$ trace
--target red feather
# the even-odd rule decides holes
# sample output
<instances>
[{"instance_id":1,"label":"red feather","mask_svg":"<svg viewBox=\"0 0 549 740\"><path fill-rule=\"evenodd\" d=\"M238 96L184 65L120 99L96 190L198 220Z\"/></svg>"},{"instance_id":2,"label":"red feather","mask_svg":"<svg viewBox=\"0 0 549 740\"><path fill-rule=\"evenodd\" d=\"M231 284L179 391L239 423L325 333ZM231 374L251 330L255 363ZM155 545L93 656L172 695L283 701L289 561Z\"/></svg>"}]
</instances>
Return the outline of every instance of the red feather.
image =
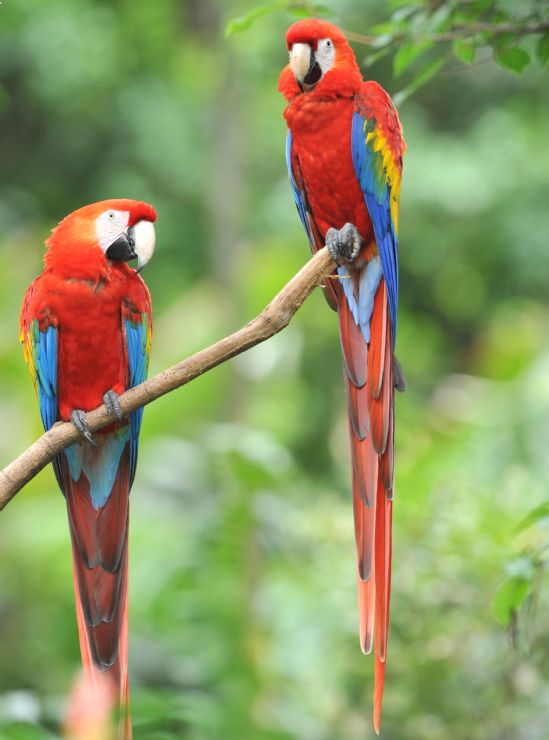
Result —
<instances>
[{"instance_id":1,"label":"red feather","mask_svg":"<svg viewBox=\"0 0 549 740\"><path fill-rule=\"evenodd\" d=\"M370 652L375 642L374 728L379 730L388 634L391 554L391 527L394 459L393 338L386 286L383 278L376 292L370 324L370 343L366 342L339 285L337 303L349 420L360 620L360 643L364 652ZM291 166L294 179L303 196L316 248L321 248L328 228L341 228L348 222L356 226L363 240L363 247L351 270L351 278L356 286L358 273L378 252L371 220L353 162L351 137L353 113L357 108L367 119L373 119L389 149L395 170L399 175L405 148L398 116L386 92L376 83L363 81L353 53L342 32L331 24L317 20L304 20L292 25L287 34L288 49L297 43L305 43L315 49L319 39L330 38L335 48L335 64L312 89L302 90L295 80L290 65L281 72L279 88L289 102L284 114L292 136Z\"/></svg>"},{"instance_id":2,"label":"red feather","mask_svg":"<svg viewBox=\"0 0 549 740\"><path fill-rule=\"evenodd\" d=\"M33 321L38 318L41 331L47 326L56 326L57 373L56 377L57 419L68 420L74 408L89 411L101 405L106 390L122 393L129 385L130 373L122 320L126 314L147 315L151 326L150 297L145 283L127 264L108 260L97 242L96 218L108 208L128 211L128 227L142 219L154 221L157 216L150 205L128 200L113 200L87 206L67 217L57 226L48 242L44 271L26 292L21 319L23 338L28 337ZM127 614L129 493L131 488L130 443L129 438L120 455L109 496L94 507L91 498L89 481L83 467L77 480L73 480L66 453L61 453L55 461L56 476L66 499L72 545L76 607L83 667L88 679L100 683L106 676L116 702L122 710L119 738L131 738L127 666L128 640ZM77 443L90 468L98 472L98 480L105 478L104 446L118 437L111 449L117 450L129 421L123 420L95 434L96 448L85 441Z\"/></svg>"},{"instance_id":3,"label":"red feather","mask_svg":"<svg viewBox=\"0 0 549 740\"><path fill-rule=\"evenodd\" d=\"M358 341L350 342L350 331L340 332L344 357L349 356L348 364L354 367L359 365L355 358L366 356L368 371L367 383L362 387L356 387L348 373L346 378L353 481L353 494L358 581L361 649L368 654L375 642L374 728L379 732L389 620L393 465L393 358L390 319L385 284L383 278L375 296L371 327L371 340L368 346L360 333L362 347ZM344 292L340 290L339 306L340 326L348 327L352 318ZM356 418L369 418L370 432L361 439L357 434ZM376 389L377 399L373 394L372 386ZM347 315L347 319L341 319L342 314Z\"/></svg>"}]
</instances>

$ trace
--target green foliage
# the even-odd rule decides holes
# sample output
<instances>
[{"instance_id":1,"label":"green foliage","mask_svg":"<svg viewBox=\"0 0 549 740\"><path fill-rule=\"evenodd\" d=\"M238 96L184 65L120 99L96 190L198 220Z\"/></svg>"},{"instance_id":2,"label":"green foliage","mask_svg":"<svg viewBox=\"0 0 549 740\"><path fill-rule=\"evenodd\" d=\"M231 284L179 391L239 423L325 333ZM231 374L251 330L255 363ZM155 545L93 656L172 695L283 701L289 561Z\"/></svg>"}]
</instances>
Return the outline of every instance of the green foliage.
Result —
<instances>
[{"instance_id":1,"label":"green foliage","mask_svg":"<svg viewBox=\"0 0 549 740\"><path fill-rule=\"evenodd\" d=\"M500 68L474 32L475 65L450 62L453 40L424 50L395 83L391 59L400 42L367 49L375 59L367 73L394 94L433 64L446 63L400 112L407 142L402 195L398 352L410 389L398 397L393 590L382 736L399 740L541 739L547 735L546 699L549 688L549 588L542 588L548 537L549 269L547 192L549 91L542 67L532 61L520 78ZM282 334L145 409L137 477L131 500L130 670L136 738L343 740L371 737L372 663L358 648L354 550L345 410L337 322L320 293L313 295ZM39 412L17 338L20 302L27 286L40 270L44 240L55 223L75 207L109 196L145 198L158 209L156 256L142 273L152 291L154 314L152 374L247 323L301 266L310 252L289 190L284 154L285 126L276 79L287 58L283 32L294 17L280 12L258 18L247 33L225 40L222 32L231 16L245 16L255 2L121 0L115 4L86 0L11 0L0 5L0 273L0 450L3 463L13 459L40 434ZM59 738L63 704L79 665L66 511L50 468L34 479L0 516L0 738ZM344 29L369 32L390 22L421 40L435 3L394 2L387 22L387 5L373 0L347 0L332 7ZM457 3L446 20L435 19L441 34L459 8L465 19L494 3ZM501 625L518 631L529 650L516 652ZM507 1L508 15L534 13ZM522 37L519 45L530 51L536 43Z\"/></svg>"},{"instance_id":2,"label":"green foliage","mask_svg":"<svg viewBox=\"0 0 549 740\"><path fill-rule=\"evenodd\" d=\"M503 68L516 74L522 74L530 61L530 53L516 44L528 36L538 37L537 56L542 66L549 60L549 24L542 4L524 3L517 8L501 1L489 0L476 0L472 2L457 2L453 0L413 3L397 1L391 3L392 13L381 22L369 25L367 34L362 32L362 27L352 28L341 19L343 27L348 31L350 40L370 46L374 51L363 59L364 66L369 67L387 55L393 55L393 73L398 78L407 72L411 78L405 89L399 93L397 98L401 103L427 83L453 58L461 63L472 64L478 52L491 48L494 60ZM304 16L321 15L337 16L337 2L330 7L284 0L255 7L245 15L230 21L227 27L228 34L249 29L253 21L267 14L283 11L289 14L298 12Z\"/></svg>"},{"instance_id":3,"label":"green foliage","mask_svg":"<svg viewBox=\"0 0 549 740\"><path fill-rule=\"evenodd\" d=\"M505 48L495 52L495 60L502 66L518 74L522 73L530 61L530 55L524 50L517 47Z\"/></svg>"},{"instance_id":4,"label":"green foliage","mask_svg":"<svg viewBox=\"0 0 549 740\"><path fill-rule=\"evenodd\" d=\"M539 39L537 47L537 52L538 58L542 65L546 65L549 60L549 32L547 32Z\"/></svg>"},{"instance_id":5,"label":"green foliage","mask_svg":"<svg viewBox=\"0 0 549 740\"><path fill-rule=\"evenodd\" d=\"M407 43L402 43L395 55L393 62L393 70L396 77L400 76L421 54L431 47L431 45L427 40L421 44Z\"/></svg>"},{"instance_id":6,"label":"green foliage","mask_svg":"<svg viewBox=\"0 0 549 740\"><path fill-rule=\"evenodd\" d=\"M430 81L440 70L445 62L445 58L441 59L435 59L425 66L422 70L408 86L394 95L394 101L395 105L399 106L411 95L417 90Z\"/></svg>"},{"instance_id":7,"label":"green foliage","mask_svg":"<svg viewBox=\"0 0 549 740\"><path fill-rule=\"evenodd\" d=\"M251 10L244 15L231 19L225 28L225 35L228 37L235 33L249 30L253 23L260 18L271 13L282 10L295 17L308 17L325 15L331 13L330 9L325 5L298 0L277 0L279 1L264 4L256 7Z\"/></svg>"},{"instance_id":8,"label":"green foliage","mask_svg":"<svg viewBox=\"0 0 549 740\"><path fill-rule=\"evenodd\" d=\"M496 594L493 603L493 608L494 614L499 623L504 627L508 627L517 610L523 603L528 594L531 581L525 578L514 577L504 582Z\"/></svg>"},{"instance_id":9,"label":"green foliage","mask_svg":"<svg viewBox=\"0 0 549 740\"><path fill-rule=\"evenodd\" d=\"M455 55L460 61L470 64L474 61L475 55L476 50L474 45L471 41L461 40L456 40L453 44L453 51Z\"/></svg>"}]
</instances>

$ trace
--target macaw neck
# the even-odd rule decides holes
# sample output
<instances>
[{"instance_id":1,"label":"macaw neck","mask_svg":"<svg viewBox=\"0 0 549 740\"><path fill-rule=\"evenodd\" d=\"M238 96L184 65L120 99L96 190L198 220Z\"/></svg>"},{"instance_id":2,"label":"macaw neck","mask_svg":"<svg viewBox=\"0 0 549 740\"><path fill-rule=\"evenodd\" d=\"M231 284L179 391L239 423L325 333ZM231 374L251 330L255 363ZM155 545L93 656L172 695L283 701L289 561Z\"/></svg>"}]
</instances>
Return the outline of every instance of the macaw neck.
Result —
<instances>
[{"instance_id":1,"label":"macaw neck","mask_svg":"<svg viewBox=\"0 0 549 740\"><path fill-rule=\"evenodd\" d=\"M128 266L124 263L114 263L107 259L101 249L95 245L90 246L66 247L62 245L50 245L44 259L45 267L50 270L57 276L64 280L74 280L88 282L95 285L110 282L120 271L129 270Z\"/></svg>"},{"instance_id":2,"label":"macaw neck","mask_svg":"<svg viewBox=\"0 0 549 740\"><path fill-rule=\"evenodd\" d=\"M278 89L291 104L300 101L319 103L327 102L342 98L350 98L359 92L363 84L362 74L353 58L346 65L336 66L328 72L323 78L312 90L302 91L299 87L289 65L284 68L280 75Z\"/></svg>"},{"instance_id":3,"label":"macaw neck","mask_svg":"<svg viewBox=\"0 0 549 740\"><path fill-rule=\"evenodd\" d=\"M340 96L320 101L311 95L300 95L290 101L284 112L284 116L288 126L294 136L299 136L300 132L325 132L327 137L333 126L339 129L342 123L342 113L353 110L354 104L354 96L344 97Z\"/></svg>"}]
</instances>

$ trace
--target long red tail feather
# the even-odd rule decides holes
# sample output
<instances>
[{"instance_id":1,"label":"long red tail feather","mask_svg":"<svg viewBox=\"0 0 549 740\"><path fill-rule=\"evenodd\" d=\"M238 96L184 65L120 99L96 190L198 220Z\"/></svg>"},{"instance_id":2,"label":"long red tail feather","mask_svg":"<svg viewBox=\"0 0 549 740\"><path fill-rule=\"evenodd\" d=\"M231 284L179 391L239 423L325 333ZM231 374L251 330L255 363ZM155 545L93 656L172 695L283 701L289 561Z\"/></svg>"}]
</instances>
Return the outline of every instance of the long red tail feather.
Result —
<instances>
[{"instance_id":1,"label":"long red tail feather","mask_svg":"<svg viewBox=\"0 0 549 740\"><path fill-rule=\"evenodd\" d=\"M389 619L391 568L391 540L394 451L394 411L393 356L390 317L385 283L382 279L376 294L370 326L371 336L369 345L365 340L352 315L343 290L339 294L338 310L348 405L350 442L353 477L353 501L355 528L359 609L360 643L364 653L375 652L375 678L373 719L375 732L379 732L384 682Z\"/></svg>"},{"instance_id":2,"label":"long red tail feather","mask_svg":"<svg viewBox=\"0 0 549 740\"><path fill-rule=\"evenodd\" d=\"M73 481L66 458L60 460L60 476L66 500L72 543L73 569L80 647L85 680L105 684L105 678L113 699L113 705L120 709L118 736L119 740L130 740L132 736L129 708L127 595L128 587L128 557L129 445L123 452L109 498L101 508L95 510L90 499L90 486L84 472L77 481Z\"/></svg>"}]
</instances>

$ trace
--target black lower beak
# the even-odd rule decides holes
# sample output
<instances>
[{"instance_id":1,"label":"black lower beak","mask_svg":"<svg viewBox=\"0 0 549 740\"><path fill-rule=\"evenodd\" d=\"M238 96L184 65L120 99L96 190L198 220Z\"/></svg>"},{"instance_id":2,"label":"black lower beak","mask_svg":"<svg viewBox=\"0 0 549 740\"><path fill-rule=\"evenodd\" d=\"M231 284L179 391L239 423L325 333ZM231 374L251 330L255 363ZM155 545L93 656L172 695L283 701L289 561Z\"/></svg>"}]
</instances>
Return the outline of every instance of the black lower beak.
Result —
<instances>
[{"instance_id":1,"label":"black lower beak","mask_svg":"<svg viewBox=\"0 0 549 740\"><path fill-rule=\"evenodd\" d=\"M311 87L315 85L320 80L322 76L322 72L321 68L316 59L315 51L311 51L311 56L309 69L304 79L303 80L303 84Z\"/></svg>"},{"instance_id":2,"label":"black lower beak","mask_svg":"<svg viewBox=\"0 0 549 740\"><path fill-rule=\"evenodd\" d=\"M123 234L114 241L108 248L105 253L107 258L114 261L128 261L137 258L134 248L135 244L131 229L129 229L127 234Z\"/></svg>"}]
</instances>

